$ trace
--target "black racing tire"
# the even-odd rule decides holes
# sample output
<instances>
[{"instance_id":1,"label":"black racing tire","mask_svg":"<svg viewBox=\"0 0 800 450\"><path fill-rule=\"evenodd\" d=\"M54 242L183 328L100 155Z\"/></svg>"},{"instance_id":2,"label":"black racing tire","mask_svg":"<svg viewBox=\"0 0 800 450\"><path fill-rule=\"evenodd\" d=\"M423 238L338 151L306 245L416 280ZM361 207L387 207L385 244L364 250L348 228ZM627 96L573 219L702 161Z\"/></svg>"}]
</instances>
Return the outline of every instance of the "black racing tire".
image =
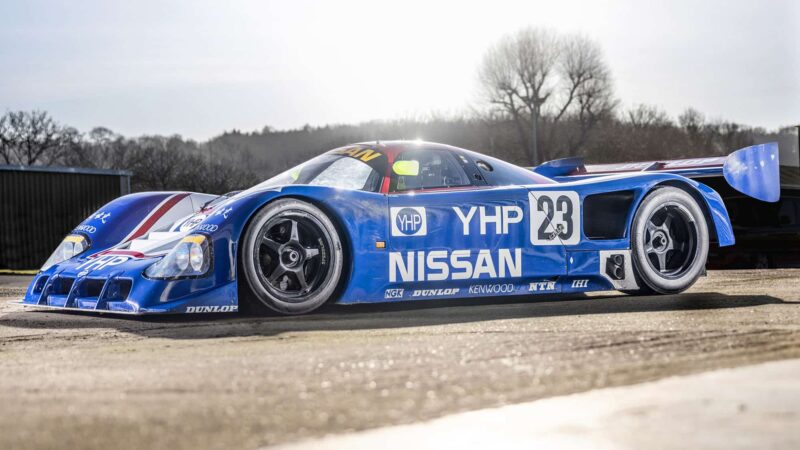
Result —
<instances>
[{"instance_id":1,"label":"black racing tire","mask_svg":"<svg viewBox=\"0 0 800 450\"><path fill-rule=\"evenodd\" d=\"M633 296L644 296L655 295L660 294L655 291L648 286L643 284L643 283L637 274L635 277L639 285L638 289L625 290L621 290L622 293Z\"/></svg>"},{"instance_id":2,"label":"black racing tire","mask_svg":"<svg viewBox=\"0 0 800 450\"><path fill-rule=\"evenodd\" d=\"M674 187L666 186L656 188L641 202L634 218L631 230L631 253L636 279L640 287L638 290L624 292L634 295L670 294L680 293L691 287L704 272L709 250L709 230L703 211L693 196L684 190Z\"/></svg>"},{"instance_id":3,"label":"black racing tire","mask_svg":"<svg viewBox=\"0 0 800 450\"><path fill-rule=\"evenodd\" d=\"M240 251L240 268L253 296L239 295L245 302L243 312L263 312L267 310L289 315L309 313L323 305L337 294L344 266L344 257L342 242L336 227L329 217L315 205L296 199L282 199L269 204L258 212L250 222L244 235Z\"/></svg>"}]
</instances>

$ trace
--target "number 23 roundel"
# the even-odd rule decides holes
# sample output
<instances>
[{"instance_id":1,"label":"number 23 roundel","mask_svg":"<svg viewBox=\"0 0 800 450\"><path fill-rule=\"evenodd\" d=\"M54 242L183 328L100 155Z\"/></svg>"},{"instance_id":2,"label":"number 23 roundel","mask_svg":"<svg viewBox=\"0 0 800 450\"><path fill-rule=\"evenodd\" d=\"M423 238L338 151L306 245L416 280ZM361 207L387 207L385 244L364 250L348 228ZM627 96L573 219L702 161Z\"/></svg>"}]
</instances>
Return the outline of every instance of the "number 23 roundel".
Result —
<instances>
[{"instance_id":1,"label":"number 23 roundel","mask_svg":"<svg viewBox=\"0 0 800 450\"><path fill-rule=\"evenodd\" d=\"M535 191L529 193L531 217L531 243L535 245L574 245L580 242L581 217L580 210L581 206L578 193L573 191Z\"/></svg>"}]
</instances>

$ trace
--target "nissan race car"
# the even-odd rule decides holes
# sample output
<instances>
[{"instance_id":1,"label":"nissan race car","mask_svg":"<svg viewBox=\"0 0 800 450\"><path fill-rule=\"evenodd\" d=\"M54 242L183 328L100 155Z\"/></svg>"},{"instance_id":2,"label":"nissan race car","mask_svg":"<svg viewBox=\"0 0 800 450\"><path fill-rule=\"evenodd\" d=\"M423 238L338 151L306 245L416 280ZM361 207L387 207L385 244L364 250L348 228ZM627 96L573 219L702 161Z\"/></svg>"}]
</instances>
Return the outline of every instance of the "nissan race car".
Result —
<instances>
[{"instance_id":1,"label":"nissan race car","mask_svg":"<svg viewBox=\"0 0 800 450\"><path fill-rule=\"evenodd\" d=\"M86 219L64 239L29 286L22 304L55 309L137 314L272 311L287 314L308 313L331 301L341 304L617 290L630 294L677 293L689 288L703 273L710 246L729 246L735 242L730 221L721 197L708 186L680 174L683 169L571 177L575 164L559 160L530 170L478 153L441 144L395 141L356 144L332 150L244 191L226 197L184 192L144 192L117 198ZM748 195L774 202L778 187L777 145L771 144L740 149L709 170L722 173L731 186Z\"/></svg>"}]
</instances>

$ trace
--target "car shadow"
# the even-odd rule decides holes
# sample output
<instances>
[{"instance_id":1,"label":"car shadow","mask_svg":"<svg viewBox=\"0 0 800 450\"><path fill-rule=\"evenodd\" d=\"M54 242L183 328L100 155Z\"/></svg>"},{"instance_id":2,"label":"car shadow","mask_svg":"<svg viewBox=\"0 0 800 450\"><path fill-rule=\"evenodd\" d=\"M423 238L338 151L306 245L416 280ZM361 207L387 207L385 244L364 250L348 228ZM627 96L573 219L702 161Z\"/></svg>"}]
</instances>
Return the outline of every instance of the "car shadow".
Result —
<instances>
[{"instance_id":1,"label":"car shadow","mask_svg":"<svg viewBox=\"0 0 800 450\"><path fill-rule=\"evenodd\" d=\"M323 331L366 330L458 324L498 320L581 315L614 314L743 308L769 304L795 304L767 295L730 295L709 292L659 296L594 295L581 298L550 297L494 298L351 305L332 305L306 316L244 316L233 314L211 314L147 316L118 316L76 312L36 310L10 312L0 317L0 326L19 328L53 330L105 328L150 337L177 339L197 339L258 336L275 336L283 333Z\"/></svg>"}]
</instances>

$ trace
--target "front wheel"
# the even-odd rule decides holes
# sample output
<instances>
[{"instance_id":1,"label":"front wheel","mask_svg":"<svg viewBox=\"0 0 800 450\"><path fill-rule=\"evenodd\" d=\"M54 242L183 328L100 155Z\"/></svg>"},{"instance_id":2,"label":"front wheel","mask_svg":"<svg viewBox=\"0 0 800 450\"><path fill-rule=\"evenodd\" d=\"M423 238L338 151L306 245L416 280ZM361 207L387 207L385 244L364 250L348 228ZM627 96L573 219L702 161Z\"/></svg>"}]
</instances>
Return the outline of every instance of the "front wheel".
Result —
<instances>
[{"instance_id":1,"label":"front wheel","mask_svg":"<svg viewBox=\"0 0 800 450\"><path fill-rule=\"evenodd\" d=\"M246 279L255 299L251 299L257 311L263 305L271 310L285 314L301 314L310 312L321 306L334 295L341 278L343 263L342 243L335 226L325 213L312 204L294 199L284 199L270 204L257 213L248 227L244 237L240 262Z\"/></svg>"},{"instance_id":2,"label":"front wheel","mask_svg":"<svg viewBox=\"0 0 800 450\"><path fill-rule=\"evenodd\" d=\"M703 211L694 198L686 191L673 187L661 187L650 193L641 203L635 216L631 230L632 259L640 290L632 293L645 294L650 293L673 294L682 292L692 286L705 269L709 245L709 232Z\"/></svg>"}]
</instances>

